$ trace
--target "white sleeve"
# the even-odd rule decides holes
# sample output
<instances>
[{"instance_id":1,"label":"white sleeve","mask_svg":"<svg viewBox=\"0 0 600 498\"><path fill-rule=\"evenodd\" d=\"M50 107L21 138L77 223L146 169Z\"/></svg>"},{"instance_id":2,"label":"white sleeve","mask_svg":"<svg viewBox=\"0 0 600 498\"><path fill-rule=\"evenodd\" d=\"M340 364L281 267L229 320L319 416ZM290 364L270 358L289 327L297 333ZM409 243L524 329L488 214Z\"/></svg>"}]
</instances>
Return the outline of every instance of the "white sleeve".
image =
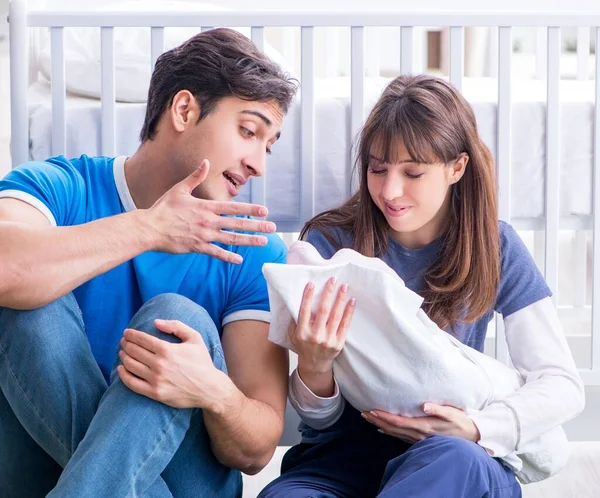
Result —
<instances>
[{"instance_id":1,"label":"white sleeve","mask_svg":"<svg viewBox=\"0 0 600 498\"><path fill-rule=\"evenodd\" d=\"M503 457L518 451L521 445L573 418L583 410L585 401L583 384L571 354L554 306L550 298L545 298L510 315L504 319L506 338L512 362L526 382L522 387L502 400L493 403L480 411L469 414L481 433L480 445L494 452L494 456Z\"/></svg>"},{"instance_id":2,"label":"white sleeve","mask_svg":"<svg viewBox=\"0 0 600 498\"><path fill-rule=\"evenodd\" d=\"M289 381L289 399L291 404L305 423L317 430L324 429L334 424L341 417L345 404L345 399L341 396L337 382L334 377L335 389L334 396L326 398L320 397L313 393L305 384L299 375L296 368L291 375Z\"/></svg>"}]
</instances>

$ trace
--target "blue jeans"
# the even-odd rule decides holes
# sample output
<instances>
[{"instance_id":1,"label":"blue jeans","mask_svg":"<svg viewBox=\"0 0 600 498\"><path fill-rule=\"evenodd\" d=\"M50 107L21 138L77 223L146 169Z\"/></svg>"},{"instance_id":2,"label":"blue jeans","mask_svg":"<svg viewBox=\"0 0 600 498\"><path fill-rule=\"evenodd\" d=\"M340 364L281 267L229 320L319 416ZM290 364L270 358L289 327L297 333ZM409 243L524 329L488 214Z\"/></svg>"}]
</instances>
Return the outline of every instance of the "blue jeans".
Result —
<instances>
[{"instance_id":1,"label":"blue jeans","mask_svg":"<svg viewBox=\"0 0 600 498\"><path fill-rule=\"evenodd\" d=\"M521 489L512 471L490 456L483 448L472 442L458 437L442 436L433 436L411 445L389 436L380 434L372 426L361 431L356 431L316 444L303 443L295 446L286 453L282 465L282 475L270 484L260 493L259 498L486 498L521 498Z\"/></svg>"},{"instance_id":2,"label":"blue jeans","mask_svg":"<svg viewBox=\"0 0 600 498\"><path fill-rule=\"evenodd\" d=\"M125 386L116 373L116 362L109 387L92 355L79 308L73 294L68 295L38 310L24 311L0 308L0 498L49 496L62 497L233 497L241 497L241 473L219 463L211 451L209 438L200 409L176 409L137 394ZM179 295L165 294L151 299L135 315L129 326L171 342L180 342L176 337L159 331L152 325L155 318L178 319L201 333L216 368L226 371L219 335L208 313L195 303Z\"/></svg>"}]
</instances>

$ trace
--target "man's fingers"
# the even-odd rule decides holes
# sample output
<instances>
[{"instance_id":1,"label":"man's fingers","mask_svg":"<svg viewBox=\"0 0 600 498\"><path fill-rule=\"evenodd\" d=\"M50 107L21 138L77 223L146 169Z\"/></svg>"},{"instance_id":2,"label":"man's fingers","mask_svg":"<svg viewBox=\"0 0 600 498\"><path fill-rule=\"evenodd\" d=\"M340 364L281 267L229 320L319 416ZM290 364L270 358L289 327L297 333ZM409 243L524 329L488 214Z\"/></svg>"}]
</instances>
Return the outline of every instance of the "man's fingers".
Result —
<instances>
[{"instance_id":1,"label":"man's fingers","mask_svg":"<svg viewBox=\"0 0 600 498\"><path fill-rule=\"evenodd\" d=\"M204 254L210 256L228 263L234 264L238 264L242 263L243 259L240 255L226 250L218 246L209 243L205 243L200 247L196 248L196 252Z\"/></svg>"},{"instance_id":2,"label":"man's fingers","mask_svg":"<svg viewBox=\"0 0 600 498\"><path fill-rule=\"evenodd\" d=\"M154 323L157 329L163 332L174 335L179 338L183 342L192 342L197 341L197 339L201 337L199 333L187 325L177 320L168 320L156 319Z\"/></svg>"},{"instance_id":3,"label":"man's fingers","mask_svg":"<svg viewBox=\"0 0 600 498\"><path fill-rule=\"evenodd\" d=\"M179 186L186 192L191 194L195 188L203 182L206 178L208 174L210 167L209 161L206 158L197 169L191 174L186 178L179 183Z\"/></svg>"},{"instance_id":4,"label":"man's fingers","mask_svg":"<svg viewBox=\"0 0 600 498\"><path fill-rule=\"evenodd\" d=\"M125 329L123 336L126 340L139 346L152 353L157 354L164 352L164 350L169 344L169 343L147 333L133 329Z\"/></svg>"},{"instance_id":5,"label":"man's fingers","mask_svg":"<svg viewBox=\"0 0 600 498\"><path fill-rule=\"evenodd\" d=\"M123 338L120 343L122 349L130 356L140 362L152 368L153 363L156 358L155 354L140 346Z\"/></svg>"},{"instance_id":6,"label":"man's fingers","mask_svg":"<svg viewBox=\"0 0 600 498\"><path fill-rule=\"evenodd\" d=\"M274 233L276 230L276 226L273 222L249 219L245 218L234 218L221 216L216 223L219 229L234 230L240 232Z\"/></svg>"},{"instance_id":7,"label":"man's fingers","mask_svg":"<svg viewBox=\"0 0 600 498\"><path fill-rule=\"evenodd\" d=\"M137 360L128 354L122 349L119 353L119 357L123 365L127 370L129 372L139 378L149 381L152 375L151 369L146 365Z\"/></svg>"},{"instance_id":8,"label":"man's fingers","mask_svg":"<svg viewBox=\"0 0 600 498\"><path fill-rule=\"evenodd\" d=\"M152 391L151 386L148 382L137 377L128 371L123 365L117 366L117 371L120 378L127 387L133 391L139 394L149 397Z\"/></svg>"},{"instance_id":9,"label":"man's fingers","mask_svg":"<svg viewBox=\"0 0 600 498\"><path fill-rule=\"evenodd\" d=\"M268 212L267 208L264 206L254 204L234 202L216 201L207 201L210 206L212 211L217 214L236 215L244 215L258 217L263 217L267 216Z\"/></svg>"},{"instance_id":10,"label":"man's fingers","mask_svg":"<svg viewBox=\"0 0 600 498\"><path fill-rule=\"evenodd\" d=\"M265 246L268 241L266 237L258 235L241 234L236 232L229 232L221 231L213 238L212 242L219 242L227 245L240 246Z\"/></svg>"}]
</instances>

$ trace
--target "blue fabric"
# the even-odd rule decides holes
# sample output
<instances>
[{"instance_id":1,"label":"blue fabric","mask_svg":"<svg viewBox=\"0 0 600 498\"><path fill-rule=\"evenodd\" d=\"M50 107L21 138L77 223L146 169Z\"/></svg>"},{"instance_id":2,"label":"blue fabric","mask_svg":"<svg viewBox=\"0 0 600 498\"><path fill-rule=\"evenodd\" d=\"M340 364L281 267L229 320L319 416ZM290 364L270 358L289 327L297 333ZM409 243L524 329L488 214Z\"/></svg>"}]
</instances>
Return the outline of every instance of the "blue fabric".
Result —
<instances>
[{"instance_id":1,"label":"blue fabric","mask_svg":"<svg viewBox=\"0 0 600 498\"><path fill-rule=\"evenodd\" d=\"M199 409L176 409L133 392L122 383L114 369L109 387L91 353L78 306L71 293L54 302L37 310L23 311L0 308L0 426L3 432L0 440L0 495L4 498L56 496L90 497L111 496L146 496L152 498L215 496L241 497L241 473L219 464L211 450L210 440ZM128 325L166 341L180 342L175 336L158 331L153 324L155 318L176 319L188 324L200 333L216 368L226 372L220 338L211 318L205 310L188 299L174 294L155 296L141 307Z\"/></svg>"},{"instance_id":2,"label":"blue fabric","mask_svg":"<svg viewBox=\"0 0 600 498\"><path fill-rule=\"evenodd\" d=\"M270 234L265 247L220 246L243 256L244 262L240 265L229 264L205 255L197 254L174 255L158 252L144 253L75 289L73 293L81 310L92 352L107 380L114 361L117 345L124 329L143 303L160 294L175 293L187 297L207 310L221 335L223 319L234 312L246 310L269 311L267 288L261 270L264 262L285 262L286 246L277 235ZM113 171L113 158L84 156L69 160L61 156L42 162L31 162L13 170L0 182L0 191L17 190L32 195L46 205L55 218L58 226L76 225L125 212L117 191Z\"/></svg>"},{"instance_id":3,"label":"blue fabric","mask_svg":"<svg viewBox=\"0 0 600 498\"><path fill-rule=\"evenodd\" d=\"M521 498L521 489L512 472L499 461L489 456L482 447L465 439L448 436L432 436L411 446L395 438L378 433L375 427L362 420L355 421L358 430L320 444L303 443L294 447L285 454L282 466L282 475L270 484L260 493L259 498L437 498L441 497L462 498Z\"/></svg>"}]
</instances>

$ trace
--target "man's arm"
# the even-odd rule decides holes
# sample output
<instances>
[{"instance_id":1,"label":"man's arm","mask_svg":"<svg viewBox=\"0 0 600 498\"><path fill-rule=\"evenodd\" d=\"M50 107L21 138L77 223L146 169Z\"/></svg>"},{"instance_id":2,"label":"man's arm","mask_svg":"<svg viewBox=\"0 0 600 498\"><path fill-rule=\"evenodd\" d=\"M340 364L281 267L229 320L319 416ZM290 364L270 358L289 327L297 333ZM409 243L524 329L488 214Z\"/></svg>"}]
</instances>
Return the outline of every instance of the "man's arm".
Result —
<instances>
[{"instance_id":1,"label":"man's arm","mask_svg":"<svg viewBox=\"0 0 600 498\"><path fill-rule=\"evenodd\" d=\"M256 474L270 461L283 431L284 417L287 393L288 371L288 352L268 341L268 323L254 321L236 321L225 325L222 341L225 358L231 382L222 401L221 405L212 410L204 409L204 420L211 439L212 448L218 460L225 465L239 469L248 474Z\"/></svg>"},{"instance_id":2,"label":"man's arm","mask_svg":"<svg viewBox=\"0 0 600 498\"><path fill-rule=\"evenodd\" d=\"M54 301L90 279L102 274L144 252L154 250L178 254L193 252L202 253L233 263L241 263L240 256L215 245L211 242L239 245L265 245L265 237L222 231L229 230L260 232L275 232L274 223L255 220L219 216L223 214L262 216L267 214L266 208L250 204L201 200L194 197L191 192L206 178L209 167L206 160L204 166L170 189L149 209L137 210L79 225L63 227L52 226L47 218L36 208L20 200L9 198L0 198L0 307L19 309L34 309Z\"/></svg>"},{"instance_id":3,"label":"man's arm","mask_svg":"<svg viewBox=\"0 0 600 498\"><path fill-rule=\"evenodd\" d=\"M0 199L0 296L0 307L19 309L33 309L54 301L88 280L113 268L150 248L152 241L150 228L142 223L141 212L135 211L81 225L69 227L53 227L45 216L36 208L22 201L14 199Z\"/></svg>"}]
</instances>

